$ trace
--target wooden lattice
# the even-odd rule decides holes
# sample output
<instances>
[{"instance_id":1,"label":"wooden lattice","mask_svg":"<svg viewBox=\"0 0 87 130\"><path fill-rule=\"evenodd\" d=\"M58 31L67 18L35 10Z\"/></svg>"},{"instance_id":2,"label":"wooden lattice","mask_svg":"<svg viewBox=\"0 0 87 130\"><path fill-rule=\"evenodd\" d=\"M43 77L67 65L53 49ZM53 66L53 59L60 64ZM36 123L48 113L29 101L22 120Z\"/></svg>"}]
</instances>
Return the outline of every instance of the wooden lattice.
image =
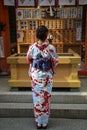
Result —
<instances>
[{"instance_id":1,"label":"wooden lattice","mask_svg":"<svg viewBox=\"0 0 87 130\"><path fill-rule=\"evenodd\" d=\"M36 28L41 25L45 25L49 30L49 33L53 35L53 39L52 43L55 46L58 53L67 52L68 50L68 48L70 48L77 52L77 53L81 54L81 33L82 27L81 29L82 21L82 9L84 9L80 6L81 7L66 7L59 9L61 8L55 8L54 10L56 11L55 16L54 18L47 17L47 16L46 12L47 8L35 9L37 8L18 8L16 11L16 15L17 23L16 25L18 33L18 37L17 40L19 45L18 46L18 51L19 53L23 51L25 45L25 51L26 49L26 44L32 44L37 41L36 36ZM24 46L22 45L24 44Z\"/></svg>"}]
</instances>

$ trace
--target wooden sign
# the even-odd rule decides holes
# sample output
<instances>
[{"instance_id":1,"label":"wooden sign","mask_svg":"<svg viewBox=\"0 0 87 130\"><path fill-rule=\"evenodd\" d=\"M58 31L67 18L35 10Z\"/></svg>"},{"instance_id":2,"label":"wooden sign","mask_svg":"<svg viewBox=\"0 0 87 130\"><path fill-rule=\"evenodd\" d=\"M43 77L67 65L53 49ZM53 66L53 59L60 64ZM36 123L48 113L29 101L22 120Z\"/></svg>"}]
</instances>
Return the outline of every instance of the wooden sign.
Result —
<instances>
[{"instance_id":1,"label":"wooden sign","mask_svg":"<svg viewBox=\"0 0 87 130\"><path fill-rule=\"evenodd\" d=\"M75 0L59 0L59 5L75 5Z\"/></svg>"},{"instance_id":2,"label":"wooden sign","mask_svg":"<svg viewBox=\"0 0 87 130\"><path fill-rule=\"evenodd\" d=\"M21 31L17 31L17 42L23 42L23 32Z\"/></svg>"},{"instance_id":3,"label":"wooden sign","mask_svg":"<svg viewBox=\"0 0 87 130\"><path fill-rule=\"evenodd\" d=\"M35 6L35 1L33 0L18 0L18 6Z\"/></svg>"},{"instance_id":4,"label":"wooden sign","mask_svg":"<svg viewBox=\"0 0 87 130\"><path fill-rule=\"evenodd\" d=\"M31 14L32 16L31 9L24 9L24 18L31 18L32 17Z\"/></svg>"},{"instance_id":5,"label":"wooden sign","mask_svg":"<svg viewBox=\"0 0 87 130\"><path fill-rule=\"evenodd\" d=\"M76 21L76 41L81 41L82 31L82 22L80 21Z\"/></svg>"},{"instance_id":6,"label":"wooden sign","mask_svg":"<svg viewBox=\"0 0 87 130\"><path fill-rule=\"evenodd\" d=\"M13 6L15 6L15 0L4 0L4 5Z\"/></svg>"},{"instance_id":7,"label":"wooden sign","mask_svg":"<svg viewBox=\"0 0 87 130\"><path fill-rule=\"evenodd\" d=\"M21 9L16 9L16 18L19 19L23 18L23 10Z\"/></svg>"},{"instance_id":8,"label":"wooden sign","mask_svg":"<svg viewBox=\"0 0 87 130\"><path fill-rule=\"evenodd\" d=\"M54 6L55 6L55 0L38 0L38 6L51 6L49 5Z\"/></svg>"}]
</instances>

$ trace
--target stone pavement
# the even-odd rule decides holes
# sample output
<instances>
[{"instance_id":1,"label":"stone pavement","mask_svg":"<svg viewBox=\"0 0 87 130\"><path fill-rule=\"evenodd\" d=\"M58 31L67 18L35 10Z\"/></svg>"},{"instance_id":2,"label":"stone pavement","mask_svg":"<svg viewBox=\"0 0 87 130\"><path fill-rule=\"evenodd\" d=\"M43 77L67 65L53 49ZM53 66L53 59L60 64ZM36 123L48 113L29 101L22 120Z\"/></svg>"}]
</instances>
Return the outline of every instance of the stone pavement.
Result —
<instances>
[{"instance_id":1,"label":"stone pavement","mask_svg":"<svg viewBox=\"0 0 87 130\"><path fill-rule=\"evenodd\" d=\"M87 130L87 120L77 119L71 119L55 118L51 118L50 117L48 126L47 130ZM37 129L35 125L34 119L32 118L0 118L0 130L35 130Z\"/></svg>"},{"instance_id":2,"label":"stone pavement","mask_svg":"<svg viewBox=\"0 0 87 130\"><path fill-rule=\"evenodd\" d=\"M77 92L79 94L75 95L74 96L75 92L71 93L71 91L68 96L67 89L62 90L64 89L58 90L60 89L54 90L52 91L56 92L54 91L58 92L58 95L53 96L53 103L55 98L55 102L58 101L58 107L60 102L60 106L62 102L63 103L68 107L69 104L70 106L72 102L73 103L78 106L80 101L81 104L79 105L86 105L87 103L87 95L84 95L84 92L87 92L87 77L81 78L80 77L81 83L81 88L77 91L81 92L82 96ZM27 116L23 117L16 117L8 116L8 118L6 118L6 113L4 117L5 118L0 118L0 130L37 130L36 126L35 125L34 118L32 117ZM49 123L47 130L87 130L87 119L71 119L59 118L59 115L58 118L54 118L54 115L52 119L50 116ZM11 90L11 89L8 85L8 79L11 77L7 76L9 77L0 77L0 93L1 91L0 100L2 96L2 100L3 99L1 103L3 103L4 104L8 99L9 103L17 103L15 102L23 103L22 100L22 99L27 102L28 99L30 95L24 95L20 90L19 94L17 92L16 99L14 95L16 93L13 93L16 90ZM63 110L60 114L65 115L67 112L69 115L69 111L65 110L65 111ZM3 92L12 92L12 94L13 95L7 95L4 93ZM63 96L61 92L65 92L65 93ZM12 114L10 110L7 111L11 113L9 114ZM27 91L25 90L21 90L25 92ZM70 111L72 115L72 111L70 109ZM74 99L79 99L75 101ZM73 94L71 97L70 93L71 94ZM68 101L68 97L70 97L69 99ZM3 113L2 111L3 109L0 111ZM56 112L55 110L55 114L57 114ZM24 111L25 110L21 111L24 112ZM19 95L21 95L22 93L22 96ZM61 97L59 96L62 95ZM57 101L56 99L57 96ZM11 109L11 104L10 107ZM10 93L6 93L8 94ZM66 95L67 93L67 97ZM7 96L7 100L6 98ZM62 108L64 109L64 107ZM9 98L10 97L12 98ZM84 98L81 98L82 97ZM59 110L58 111L59 113Z\"/></svg>"}]
</instances>

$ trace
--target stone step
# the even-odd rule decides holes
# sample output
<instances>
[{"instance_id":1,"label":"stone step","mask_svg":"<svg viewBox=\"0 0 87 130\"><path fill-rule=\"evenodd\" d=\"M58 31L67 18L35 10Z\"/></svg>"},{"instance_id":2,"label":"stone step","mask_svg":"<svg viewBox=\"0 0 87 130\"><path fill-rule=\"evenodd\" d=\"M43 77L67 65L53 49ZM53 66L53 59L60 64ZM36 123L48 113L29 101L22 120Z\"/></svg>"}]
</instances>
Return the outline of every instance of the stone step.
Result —
<instances>
[{"instance_id":1,"label":"stone step","mask_svg":"<svg viewBox=\"0 0 87 130\"><path fill-rule=\"evenodd\" d=\"M55 103L70 104L87 104L87 92L52 92L52 93L51 103ZM32 92L0 92L0 103L30 103L34 102L32 100Z\"/></svg>"},{"instance_id":2,"label":"stone step","mask_svg":"<svg viewBox=\"0 0 87 130\"><path fill-rule=\"evenodd\" d=\"M51 113L50 117L59 118L70 118L87 119L87 104L51 104ZM31 117L35 116L33 114L33 103L0 103L0 117Z\"/></svg>"}]
</instances>

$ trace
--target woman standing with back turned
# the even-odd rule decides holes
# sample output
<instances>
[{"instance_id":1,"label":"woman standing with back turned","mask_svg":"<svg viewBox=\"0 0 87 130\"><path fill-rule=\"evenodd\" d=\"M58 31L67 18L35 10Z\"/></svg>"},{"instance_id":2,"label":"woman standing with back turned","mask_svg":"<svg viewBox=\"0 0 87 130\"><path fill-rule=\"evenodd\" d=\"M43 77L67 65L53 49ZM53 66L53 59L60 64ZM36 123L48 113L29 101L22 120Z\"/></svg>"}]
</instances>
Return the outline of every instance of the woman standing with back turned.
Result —
<instances>
[{"instance_id":1,"label":"woman standing with back turned","mask_svg":"<svg viewBox=\"0 0 87 130\"><path fill-rule=\"evenodd\" d=\"M30 46L28 51L27 54L27 60L30 65L29 74L31 79L32 91L34 107L34 113L35 121L38 129L39 128L46 128L48 124L48 122L50 111L50 105L51 95L53 83L52 79L55 69L56 66L58 62L58 59L54 46L50 44L47 42L46 41L48 33L48 29L44 26L39 26L36 31L36 36L38 40L39 41L35 43Z\"/></svg>"}]
</instances>

